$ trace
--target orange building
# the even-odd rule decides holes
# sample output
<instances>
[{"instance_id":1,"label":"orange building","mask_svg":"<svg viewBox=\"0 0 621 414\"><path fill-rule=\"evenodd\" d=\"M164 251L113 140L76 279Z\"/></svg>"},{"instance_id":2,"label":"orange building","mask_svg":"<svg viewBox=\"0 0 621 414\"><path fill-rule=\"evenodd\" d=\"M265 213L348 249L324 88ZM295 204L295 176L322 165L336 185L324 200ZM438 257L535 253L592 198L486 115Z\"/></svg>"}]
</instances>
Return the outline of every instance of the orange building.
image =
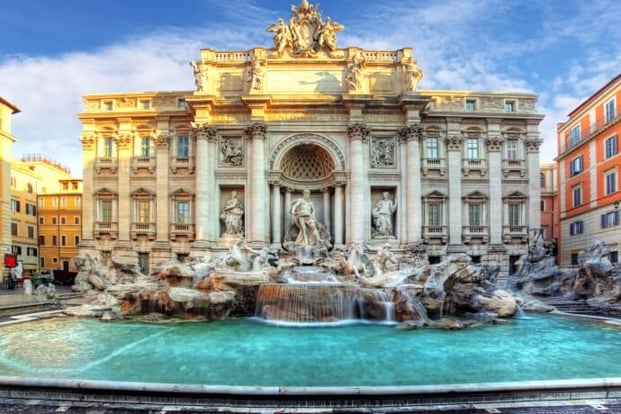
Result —
<instances>
[{"instance_id":1,"label":"orange building","mask_svg":"<svg viewBox=\"0 0 621 414\"><path fill-rule=\"evenodd\" d=\"M78 245L81 239L82 223L82 179L59 179L60 191L38 194L38 213L40 254L39 263L42 271L53 270L57 280L66 280L68 275L77 273L72 259L78 254Z\"/></svg>"},{"instance_id":2,"label":"orange building","mask_svg":"<svg viewBox=\"0 0 621 414\"><path fill-rule=\"evenodd\" d=\"M621 171L621 154L619 154L619 137L621 133L621 118L619 114L619 105L621 101L621 74L619 74L570 113L567 121L557 126L559 199L560 225L560 266L577 265L578 254L596 240L601 240L608 246L611 262L618 262L618 253L621 248L621 227L619 223L619 205L621 201L619 178Z\"/></svg>"}]
</instances>

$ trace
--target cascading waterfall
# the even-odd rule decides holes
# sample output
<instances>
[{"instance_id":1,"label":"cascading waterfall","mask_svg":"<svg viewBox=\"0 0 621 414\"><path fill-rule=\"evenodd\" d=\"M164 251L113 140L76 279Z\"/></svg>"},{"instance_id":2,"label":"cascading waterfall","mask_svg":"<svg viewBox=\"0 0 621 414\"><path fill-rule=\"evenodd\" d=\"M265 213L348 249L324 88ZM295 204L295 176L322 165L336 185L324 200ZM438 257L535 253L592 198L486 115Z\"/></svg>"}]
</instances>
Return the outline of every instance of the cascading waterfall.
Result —
<instances>
[{"instance_id":1,"label":"cascading waterfall","mask_svg":"<svg viewBox=\"0 0 621 414\"><path fill-rule=\"evenodd\" d=\"M305 323L314 322L333 322L357 318L355 287L342 285L304 284L262 284L258 290L255 316L268 320L276 320Z\"/></svg>"}]
</instances>

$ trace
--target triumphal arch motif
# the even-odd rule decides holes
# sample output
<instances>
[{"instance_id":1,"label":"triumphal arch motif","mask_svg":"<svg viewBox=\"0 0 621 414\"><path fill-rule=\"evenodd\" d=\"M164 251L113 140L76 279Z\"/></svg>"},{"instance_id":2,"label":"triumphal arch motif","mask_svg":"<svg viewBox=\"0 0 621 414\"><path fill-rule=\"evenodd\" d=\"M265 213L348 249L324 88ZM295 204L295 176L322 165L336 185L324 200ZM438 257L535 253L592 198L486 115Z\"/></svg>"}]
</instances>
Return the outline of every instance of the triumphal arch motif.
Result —
<instances>
[{"instance_id":1,"label":"triumphal arch motif","mask_svg":"<svg viewBox=\"0 0 621 414\"><path fill-rule=\"evenodd\" d=\"M424 76L411 48L386 51L339 46L338 35L346 27L323 15L318 5L303 1L275 23L266 22L266 37L272 36L273 45L241 51L221 51L205 48L189 65L188 76L194 76L195 91L87 95L80 119L83 125L84 193L83 248L115 255L137 257L143 268L168 258L222 252L242 236L248 245L282 248L321 243L328 251L362 241L372 250L389 244L395 252L425 251L432 262L451 252L465 252L480 261L500 263L505 275L511 263L528 250L528 229L539 227L539 124L543 117L535 112L536 95L525 93L472 92L419 89Z\"/></svg>"}]
</instances>

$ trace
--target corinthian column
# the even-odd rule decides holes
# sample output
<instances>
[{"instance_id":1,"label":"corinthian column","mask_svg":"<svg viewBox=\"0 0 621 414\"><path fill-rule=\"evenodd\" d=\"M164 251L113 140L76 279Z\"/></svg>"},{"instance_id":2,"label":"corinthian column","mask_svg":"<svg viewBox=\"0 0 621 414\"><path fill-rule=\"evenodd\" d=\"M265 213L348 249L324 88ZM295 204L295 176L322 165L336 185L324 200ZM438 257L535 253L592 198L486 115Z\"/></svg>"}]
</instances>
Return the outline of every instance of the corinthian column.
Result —
<instances>
[{"instance_id":1,"label":"corinthian column","mask_svg":"<svg viewBox=\"0 0 621 414\"><path fill-rule=\"evenodd\" d=\"M367 142L371 130L361 123L356 123L348 126L347 134L350 140L350 170L351 176L350 183L351 187L349 192L351 199L347 207L350 219L350 233L347 241L361 241L365 240L365 226L369 221L370 213L368 205L369 194L366 170L364 163L364 146Z\"/></svg>"},{"instance_id":2,"label":"corinthian column","mask_svg":"<svg viewBox=\"0 0 621 414\"><path fill-rule=\"evenodd\" d=\"M130 241L131 218L132 218L130 201L131 203L130 187L131 167L133 134L128 132L117 136L118 158L118 223L119 237L116 244L120 246L122 244Z\"/></svg>"},{"instance_id":3,"label":"corinthian column","mask_svg":"<svg viewBox=\"0 0 621 414\"><path fill-rule=\"evenodd\" d=\"M156 146L156 237L157 243L169 243L169 223L170 219L169 210L168 168L169 160L169 152L170 134L167 132L154 134L154 139Z\"/></svg>"},{"instance_id":4,"label":"corinthian column","mask_svg":"<svg viewBox=\"0 0 621 414\"><path fill-rule=\"evenodd\" d=\"M208 247L207 241L210 237L209 224L209 210L210 198L216 198L215 194L211 193L211 187L210 183L214 180L214 166L209 164L208 141L215 140L216 134L216 129L206 125L202 125L197 127L193 128L193 134L196 139L196 146L197 150L196 155L196 241L193 247L200 249ZM218 216L211 216L213 218Z\"/></svg>"},{"instance_id":5,"label":"corinthian column","mask_svg":"<svg viewBox=\"0 0 621 414\"><path fill-rule=\"evenodd\" d=\"M96 137L92 134L86 134L80 138L83 148L82 156L83 164L83 194L88 196L82 197L82 233L80 241L80 247L94 247L94 234L93 234L95 219L95 201L92 196L94 192L94 175L96 159Z\"/></svg>"},{"instance_id":6,"label":"corinthian column","mask_svg":"<svg viewBox=\"0 0 621 414\"><path fill-rule=\"evenodd\" d=\"M407 155L406 170L406 199L407 225L406 244L411 245L420 242L422 231L422 188L420 178L420 154L419 139L422 133L422 127L418 124L413 124L402 128L399 132L400 138L406 142L406 151Z\"/></svg>"},{"instance_id":7,"label":"corinthian column","mask_svg":"<svg viewBox=\"0 0 621 414\"><path fill-rule=\"evenodd\" d=\"M490 245L502 245L503 214L502 195L502 158L501 154L503 142L502 136L494 135L489 135L485 140L487 147L488 157L489 191Z\"/></svg>"},{"instance_id":8,"label":"corinthian column","mask_svg":"<svg viewBox=\"0 0 621 414\"><path fill-rule=\"evenodd\" d=\"M463 137L460 135L451 135L446 137L445 141L447 149L448 159L449 202L449 216L448 220L449 232L449 246L462 246L462 182L461 177L462 149Z\"/></svg>"},{"instance_id":9,"label":"corinthian column","mask_svg":"<svg viewBox=\"0 0 621 414\"><path fill-rule=\"evenodd\" d=\"M268 236L266 229L267 215L266 217L268 198L265 171L264 147L267 130L266 125L262 123L256 122L249 126L245 131L246 139L251 143L249 175L248 187L250 195L248 199L250 205L250 209L245 210L250 212L250 217L246 217L246 223L249 224L246 238L251 242L257 242L263 244L267 242Z\"/></svg>"},{"instance_id":10,"label":"corinthian column","mask_svg":"<svg viewBox=\"0 0 621 414\"><path fill-rule=\"evenodd\" d=\"M537 229L541 227L540 202L540 186L539 175L540 171L539 156L539 148L543 142L539 137L539 132L530 132L524 140L527 156L528 186L528 227Z\"/></svg>"}]
</instances>

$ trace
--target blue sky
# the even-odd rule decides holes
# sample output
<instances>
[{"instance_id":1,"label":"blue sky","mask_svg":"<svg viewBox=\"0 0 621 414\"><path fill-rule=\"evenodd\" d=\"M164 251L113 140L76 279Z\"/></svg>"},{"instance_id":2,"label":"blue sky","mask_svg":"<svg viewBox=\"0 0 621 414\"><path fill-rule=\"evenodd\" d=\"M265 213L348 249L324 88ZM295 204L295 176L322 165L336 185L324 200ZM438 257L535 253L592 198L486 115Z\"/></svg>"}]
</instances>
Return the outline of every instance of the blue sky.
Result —
<instances>
[{"instance_id":1,"label":"blue sky","mask_svg":"<svg viewBox=\"0 0 621 414\"><path fill-rule=\"evenodd\" d=\"M178 90L192 90L195 84L188 61L197 59L201 48L224 50L244 50L257 46L272 47L272 39L266 28L280 17L288 18L291 4L299 4L297 0L107 0L3 0L0 10L0 94L23 111L13 117L13 133L19 140L13 146L13 156L17 158L24 154L41 153L70 167L74 176L81 176L80 124L75 115L83 110L82 96L91 93ZM551 161L556 155L555 124L565 120L570 111L621 71L621 24L621 2L614 0L522 0L517 2L502 0L381 0L319 0L321 14L346 26L337 39L339 47L358 46L368 49L392 50L411 46L425 75L420 89L450 89L488 91L529 91L539 95L538 112L547 115L540 129L544 140L541 161Z\"/></svg>"}]
</instances>

